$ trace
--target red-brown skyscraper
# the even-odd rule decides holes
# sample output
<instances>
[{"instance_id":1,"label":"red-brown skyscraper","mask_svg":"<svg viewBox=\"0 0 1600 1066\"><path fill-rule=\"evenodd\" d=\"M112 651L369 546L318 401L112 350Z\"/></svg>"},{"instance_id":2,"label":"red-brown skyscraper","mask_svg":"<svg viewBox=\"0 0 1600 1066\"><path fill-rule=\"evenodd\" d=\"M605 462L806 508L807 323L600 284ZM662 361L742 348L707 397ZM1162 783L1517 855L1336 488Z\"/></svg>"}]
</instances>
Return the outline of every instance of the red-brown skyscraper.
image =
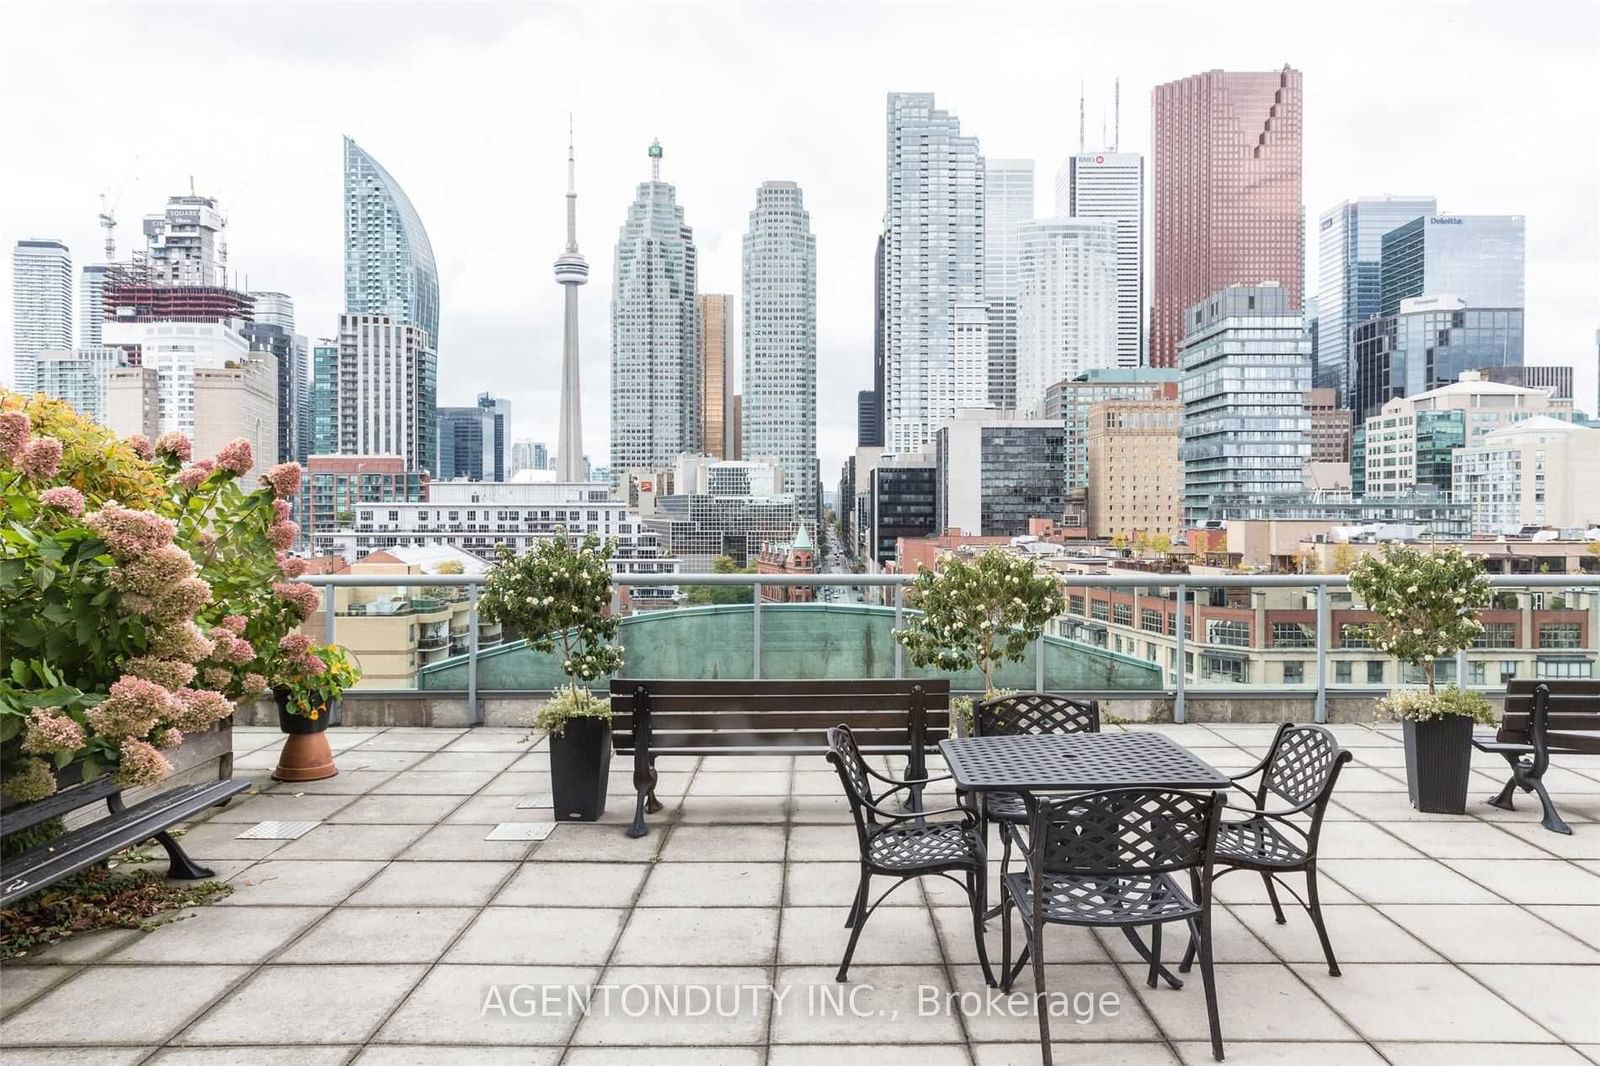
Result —
<instances>
[{"instance_id":1,"label":"red-brown skyscraper","mask_svg":"<svg viewBox=\"0 0 1600 1066\"><path fill-rule=\"evenodd\" d=\"M1287 66L1280 71L1243 73L1214 70L1155 87L1152 94L1153 263L1154 277L1149 350L1150 366L1173 366L1185 332L1184 311L1224 286L1277 281L1288 291L1291 308L1303 307L1304 231L1301 185L1302 73Z\"/></svg>"}]
</instances>

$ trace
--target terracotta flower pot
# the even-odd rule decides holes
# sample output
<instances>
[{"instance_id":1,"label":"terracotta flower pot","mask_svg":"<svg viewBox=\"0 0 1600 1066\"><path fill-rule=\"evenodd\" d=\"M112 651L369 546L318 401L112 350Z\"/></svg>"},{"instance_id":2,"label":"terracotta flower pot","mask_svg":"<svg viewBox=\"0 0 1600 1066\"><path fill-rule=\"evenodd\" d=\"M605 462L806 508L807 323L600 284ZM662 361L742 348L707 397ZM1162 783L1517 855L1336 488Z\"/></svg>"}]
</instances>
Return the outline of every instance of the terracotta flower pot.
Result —
<instances>
[{"instance_id":1,"label":"terracotta flower pot","mask_svg":"<svg viewBox=\"0 0 1600 1066\"><path fill-rule=\"evenodd\" d=\"M288 709L288 691L278 690L273 693L277 704L280 729L287 735L278 764L272 775L276 781L302 782L326 779L339 774L325 732L335 716L336 705L327 704L313 717L290 713Z\"/></svg>"}]
</instances>

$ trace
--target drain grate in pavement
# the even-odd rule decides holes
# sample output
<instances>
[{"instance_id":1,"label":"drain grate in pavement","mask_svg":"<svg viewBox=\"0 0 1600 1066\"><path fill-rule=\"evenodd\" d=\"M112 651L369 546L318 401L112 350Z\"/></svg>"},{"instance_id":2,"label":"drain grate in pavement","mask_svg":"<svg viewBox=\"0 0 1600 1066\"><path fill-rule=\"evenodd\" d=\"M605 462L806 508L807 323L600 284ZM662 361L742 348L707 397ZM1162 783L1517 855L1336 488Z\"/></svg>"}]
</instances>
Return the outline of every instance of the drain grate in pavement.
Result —
<instances>
[{"instance_id":1,"label":"drain grate in pavement","mask_svg":"<svg viewBox=\"0 0 1600 1066\"><path fill-rule=\"evenodd\" d=\"M297 839L323 823L318 820L302 821L292 821L275 820L260 822L238 834L236 839L281 839L288 840Z\"/></svg>"},{"instance_id":2,"label":"drain grate in pavement","mask_svg":"<svg viewBox=\"0 0 1600 1066\"><path fill-rule=\"evenodd\" d=\"M494 826L484 839L488 841L541 841L547 838L555 827L555 822L503 822Z\"/></svg>"}]
</instances>

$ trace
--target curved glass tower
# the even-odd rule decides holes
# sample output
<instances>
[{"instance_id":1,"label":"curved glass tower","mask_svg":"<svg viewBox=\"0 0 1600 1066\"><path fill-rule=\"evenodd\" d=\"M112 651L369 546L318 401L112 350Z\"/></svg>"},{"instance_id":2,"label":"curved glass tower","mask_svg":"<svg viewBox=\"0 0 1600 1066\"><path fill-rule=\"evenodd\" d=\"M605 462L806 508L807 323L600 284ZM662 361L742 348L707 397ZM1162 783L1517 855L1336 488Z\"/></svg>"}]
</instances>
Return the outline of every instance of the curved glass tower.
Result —
<instances>
[{"instance_id":1,"label":"curved glass tower","mask_svg":"<svg viewBox=\"0 0 1600 1066\"><path fill-rule=\"evenodd\" d=\"M344 150L346 311L352 314L377 314L390 316L397 323L425 328L436 349L438 343L439 283L434 256L422 220L396 180L372 157L348 137L344 137Z\"/></svg>"}]
</instances>

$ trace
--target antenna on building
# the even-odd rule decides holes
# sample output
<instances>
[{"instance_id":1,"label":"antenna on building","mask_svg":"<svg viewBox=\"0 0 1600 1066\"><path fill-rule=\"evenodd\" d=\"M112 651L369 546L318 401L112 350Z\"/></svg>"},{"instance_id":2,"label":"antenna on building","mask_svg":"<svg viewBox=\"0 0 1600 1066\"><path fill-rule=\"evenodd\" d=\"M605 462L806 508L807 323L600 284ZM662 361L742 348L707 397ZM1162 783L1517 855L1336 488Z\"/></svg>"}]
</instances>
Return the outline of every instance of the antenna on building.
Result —
<instances>
[{"instance_id":1,"label":"antenna on building","mask_svg":"<svg viewBox=\"0 0 1600 1066\"><path fill-rule=\"evenodd\" d=\"M653 140L649 148L648 153L651 160L652 172L652 182L660 182L660 164L663 154L663 150L658 138Z\"/></svg>"},{"instance_id":2,"label":"antenna on building","mask_svg":"<svg viewBox=\"0 0 1600 1066\"><path fill-rule=\"evenodd\" d=\"M1080 155L1085 152L1084 81L1080 79L1079 136L1079 144L1078 151Z\"/></svg>"},{"instance_id":3,"label":"antenna on building","mask_svg":"<svg viewBox=\"0 0 1600 1066\"><path fill-rule=\"evenodd\" d=\"M1113 133L1111 149L1113 153L1119 152L1120 136L1120 76L1114 79L1114 110Z\"/></svg>"}]
</instances>

